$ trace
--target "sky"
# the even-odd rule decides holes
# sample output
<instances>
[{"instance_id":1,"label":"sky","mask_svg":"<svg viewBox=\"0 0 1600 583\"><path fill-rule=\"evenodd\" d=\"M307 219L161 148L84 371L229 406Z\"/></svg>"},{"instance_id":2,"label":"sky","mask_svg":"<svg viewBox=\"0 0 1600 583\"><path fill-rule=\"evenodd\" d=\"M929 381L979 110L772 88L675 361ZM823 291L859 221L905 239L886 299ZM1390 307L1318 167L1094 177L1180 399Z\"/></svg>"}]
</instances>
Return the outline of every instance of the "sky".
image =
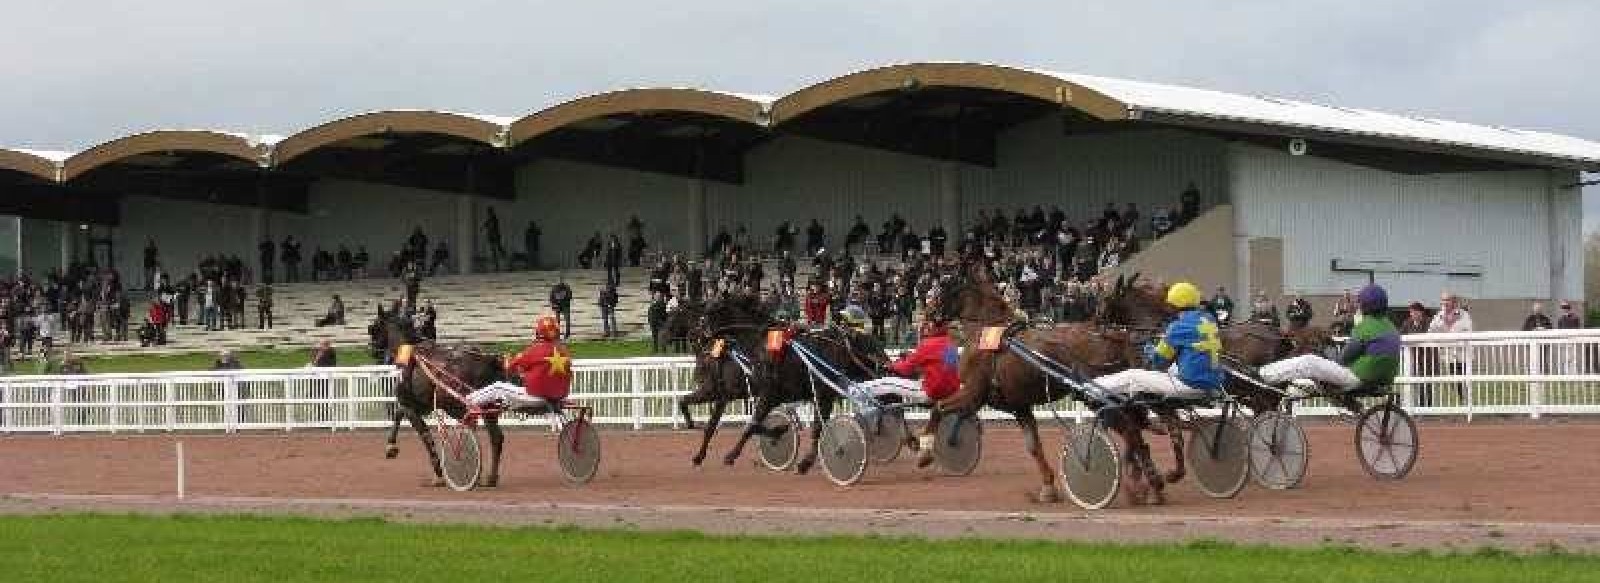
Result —
<instances>
[{"instance_id":1,"label":"sky","mask_svg":"<svg viewBox=\"0 0 1600 583\"><path fill-rule=\"evenodd\" d=\"M1593 66L1600 44L1600 3L1592 0L1335 2L1326 0L1201 2L1125 0L1104 3L937 0L709 2L573 2L461 0L277 0L273 2L76 0L65 2L17 2L5 7L6 30L0 41L0 146L75 150L129 133L158 128L201 128L284 135L340 116L374 109L423 108L517 116L587 93L636 86L689 86L778 95L852 70L896 62L935 60L978 61L1176 84L1560 133L1600 141L1600 75ZM1585 231L1600 223L1600 189L1589 188L1585 197Z\"/></svg>"}]
</instances>

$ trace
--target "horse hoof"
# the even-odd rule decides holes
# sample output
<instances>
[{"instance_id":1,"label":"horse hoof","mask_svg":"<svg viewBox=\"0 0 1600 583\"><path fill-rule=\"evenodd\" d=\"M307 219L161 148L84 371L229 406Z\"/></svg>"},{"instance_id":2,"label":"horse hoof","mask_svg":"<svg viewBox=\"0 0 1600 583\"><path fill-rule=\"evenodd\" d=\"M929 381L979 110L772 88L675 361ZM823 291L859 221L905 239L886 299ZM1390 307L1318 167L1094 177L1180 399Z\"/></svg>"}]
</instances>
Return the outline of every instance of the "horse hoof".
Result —
<instances>
[{"instance_id":1,"label":"horse hoof","mask_svg":"<svg viewBox=\"0 0 1600 583\"><path fill-rule=\"evenodd\" d=\"M385 459L393 459L397 458L399 451L398 445L388 445L385 449Z\"/></svg>"},{"instance_id":2,"label":"horse hoof","mask_svg":"<svg viewBox=\"0 0 1600 583\"><path fill-rule=\"evenodd\" d=\"M935 459L930 451L920 451L916 461L916 467L921 468L925 468L932 464Z\"/></svg>"},{"instance_id":3,"label":"horse hoof","mask_svg":"<svg viewBox=\"0 0 1600 583\"><path fill-rule=\"evenodd\" d=\"M1057 490L1052 486L1045 486L1036 494L1035 501L1039 503L1056 503L1060 502L1060 496Z\"/></svg>"},{"instance_id":4,"label":"horse hoof","mask_svg":"<svg viewBox=\"0 0 1600 583\"><path fill-rule=\"evenodd\" d=\"M1184 479L1185 473L1174 470L1166 473L1164 477L1164 482L1168 484L1176 483Z\"/></svg>"},{"instance_id":5,"label":"horse hoof","mask_svg":"<svg viewBox=\"0 0 1600 583\"><path fill-rule=\"evenodd\" d=\"M479 482L478 487L483 488L493 488L497 487L498 483L498 477L489 477Z\"/></svg>"},{"instance_id":6,"label":"horse hoof","mask_svg":"<svg viewBox=\"0 0 1600 583\"><path fill-rule=\"evenodd\" d=\"M432 487L436 488L440 487L444 487L446 484L442 477L436 477L428 481L426 485L428 487Z\"/></svg>"},{"instance_id":7,"label":"horse hoof","mask_svg":"<svg viewBox=\"0 0 1600 583\"><path fill-rule=\"evenodd\" d=\"M691 461L693 466L697 468L701 467L704 460L704 456L694 456Z\"/></svg>"},{"instance_id":8,"label":"horse hoof","mask_svg":"<svg viewBox=\"0 0 1600 583\"><path fill-rule=\"evenodd\" d=\"M735 465L737 458L732 456L728 456L723 459L724 466L731 466Z\"/></svg>"},{"instance_id":9,"label":"horse hoof","mask_svg":"<svg viewBox=\"0 0 1600 583\"><path fill-rule=\"evenodd\" d=\"M796 467L797 474L803 475L807 474L815 462L815 460L809 459L804 459L799 462Z\"/></svg>"}]
</instances>

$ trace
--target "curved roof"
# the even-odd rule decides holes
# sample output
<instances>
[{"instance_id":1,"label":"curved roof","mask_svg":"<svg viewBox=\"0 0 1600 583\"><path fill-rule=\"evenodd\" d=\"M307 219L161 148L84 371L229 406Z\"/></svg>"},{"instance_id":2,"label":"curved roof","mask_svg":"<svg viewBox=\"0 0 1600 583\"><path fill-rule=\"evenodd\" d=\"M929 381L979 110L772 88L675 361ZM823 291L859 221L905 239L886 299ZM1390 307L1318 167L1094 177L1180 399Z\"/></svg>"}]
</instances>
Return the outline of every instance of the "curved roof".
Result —
<instances>
[{"instance_id":1,"label":"curved roof","mask_svg":"<svg viewBox=\"0 0 1600 583\"><path fill-rule=\"evenodd\" d=\"M64 182L73 179L97 168L139 155L166 152L198 152L222 155L256 163L263 163L266 148L262 141L244 134L207 130L158 130L124 137L101 144L67 158L63 163L60 180Z\"/></svg>"},{"instance_id":2,"label":"curved roof","mask_svg":"<svg viewBox=\"0 0 1600 583\"><path fill-rule=\"evenodd\" d=\"M62 162L72 155L66 152L0 148L0 170L12 170L33 176L48 181L57 181L57 172Z\"/></svg>"},{"instance_id":3,"label":"curved roof","mask_svg":"<svg viewBox=\"0 0 1600 583\"><path fill-rule=\"evenodd\" d=\"M772 105L771 122L777 125L830 105L869 94L926 87L942 87L980 89L1025 96L1079 110L1100 120L1118 120L1127 118L1127 105L1093 88L1056 75L1024 69L975 63L912 63L893 65L860 71L814 84L783 96Z\"/></svg>"},{"instance_id":4,"label":"curved roof","mask_svg":"<svg viewBox=\"0 0 1600 583\"><path fill-rule=\"evenodd\" d=\"M634 88L584 96L535 112L513 122L510 127L508 145L514 146L563 127L587 120L619 114L640 114L663 111L703 114L758 126L765 125L766 108L772 103L771 97L687 88Z\"/></svg>"},{"instance_id":5,"label":"curved roof","mask_svg":"<svg viewBox=\"0 0 1600 583\"><path fill-rule=\"evenodd\" d=\"M318 148L349 139L369 135L391 133L428 133L452 136L491 145L497 144L512 118L485 115L425 110L384 110L359 114L328 122L283 138L273 147L272 164L281 164Z\"/></svg>"}]
</instances>

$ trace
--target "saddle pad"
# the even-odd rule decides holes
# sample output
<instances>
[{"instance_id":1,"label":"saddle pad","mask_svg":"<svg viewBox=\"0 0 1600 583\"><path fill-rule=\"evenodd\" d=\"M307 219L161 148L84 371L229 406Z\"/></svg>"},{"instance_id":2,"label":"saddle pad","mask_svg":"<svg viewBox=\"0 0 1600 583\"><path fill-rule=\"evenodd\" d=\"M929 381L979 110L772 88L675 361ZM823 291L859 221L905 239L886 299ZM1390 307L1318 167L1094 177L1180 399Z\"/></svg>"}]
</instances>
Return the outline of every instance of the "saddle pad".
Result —
<instances>
[{"instance_id":1,"label":"saddle pad","mask_svg":"<svg viewBox=\"0 0 1600 583\"><path fill-rule=\"evenodd\" d=\"M994 352L999 350L1005 334L1006 327L984 327L980 333L979 338L978 349L983 351Z\"/></svg>"}]
</instances>

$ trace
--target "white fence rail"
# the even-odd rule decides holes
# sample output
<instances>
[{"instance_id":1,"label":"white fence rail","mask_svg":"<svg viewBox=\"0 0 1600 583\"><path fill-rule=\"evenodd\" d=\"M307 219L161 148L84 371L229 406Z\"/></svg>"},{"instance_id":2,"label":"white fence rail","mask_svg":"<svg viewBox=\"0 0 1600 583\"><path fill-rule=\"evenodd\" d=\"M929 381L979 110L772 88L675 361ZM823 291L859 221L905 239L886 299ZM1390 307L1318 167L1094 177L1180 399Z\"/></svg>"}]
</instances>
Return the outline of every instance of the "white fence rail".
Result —
<instances>
[{"instance_id":1,"label":"white fence rail","mask_svg":"<svg viewBox=\"0 0 1600 583\"><path fill-rule=\"evenodd\" d=\"M29 433L274 430L367 428L388 426L397 373L389 366L160 373L108 375L0 377L0 433ZM1431 334L1406 336L1399 387L1405 406L1416 415L1540 415L1600 414L1600 329L1514 333ZM576 361L572 398L594 407L598 422L636 428L679 425L678 400L691 389L693 364L687 356ZM1307 415L1330 415L1336 411L1324 403L1310 403L1298 411ZM1079 420L1087 414L1079 404L1062 402L1060 414ZM734 403L725 419L746 420L745 403ZM509 419L508 423L538 425L542 419Z\"/></svg>"}]
</instances>

